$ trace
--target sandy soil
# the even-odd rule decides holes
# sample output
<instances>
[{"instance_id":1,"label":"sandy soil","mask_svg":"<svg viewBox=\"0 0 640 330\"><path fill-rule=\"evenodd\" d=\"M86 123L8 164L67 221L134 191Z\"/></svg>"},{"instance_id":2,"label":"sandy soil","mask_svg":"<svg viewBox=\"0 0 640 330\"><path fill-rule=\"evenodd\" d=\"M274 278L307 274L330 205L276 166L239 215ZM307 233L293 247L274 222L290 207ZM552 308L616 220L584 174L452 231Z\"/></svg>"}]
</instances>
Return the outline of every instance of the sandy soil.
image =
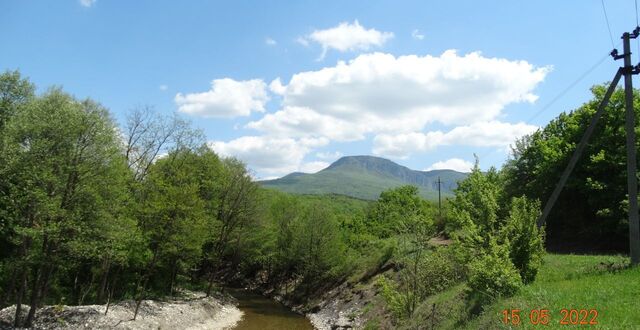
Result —
<instances>
[{"instance_id":1,"label":"sandy soil","mask_svg":"<svg viewBox=\"0 0 640 330\"><path fill-rule=\"evenodd\" d=\"M150 329L171 329L214 330L231 329L242 317L242 312L234 305L211 297L207 298L202 294L188 292L182 298L165 302L146 300L142 302L136 321L132 321L135 305L134 301L127 301L116 304L110 306L108 314L104 315L106 305L64 306L49 306L41 308L37 311L33 329L129 329L133 330ZM0 329L10 329L15 312L15 306L10 306L0 311Z\"/></svg>"}]
</instances>

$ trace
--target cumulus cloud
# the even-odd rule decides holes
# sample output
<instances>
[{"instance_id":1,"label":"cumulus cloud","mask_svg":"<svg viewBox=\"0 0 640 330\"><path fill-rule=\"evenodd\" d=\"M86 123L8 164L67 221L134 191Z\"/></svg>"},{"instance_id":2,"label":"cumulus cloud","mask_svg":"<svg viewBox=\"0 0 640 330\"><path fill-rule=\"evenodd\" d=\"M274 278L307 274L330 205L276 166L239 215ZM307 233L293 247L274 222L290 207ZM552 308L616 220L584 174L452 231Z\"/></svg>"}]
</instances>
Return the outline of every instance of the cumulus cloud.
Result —
<instances>
[{"instance_id":1,"label":"cumulus cloud","mask_svg":"<svg viewBox=\"0 0 640 330\"><path fill-rule=\"evenodd\" d=\"M262 112L266 111L264 107L269 98L266 90L267 87L263 80L257 79L242 81L238 81L228 78L212 80L210 91L199 93L177 94L174 99L180 112L203 117L225 117L248 116L253 111Z\"/></svg>"},{"instance_id":2,"label":"cumulus cloud","mask_svg":"<svg viewBox=\"0 0 640 330\"><path fill-rule=\"evenodd\" d=\"M275 40L269 37L265 38L265 44L269 46L274 46L278 43Z\"/></svg>"},{"instance_id":3,"label":"cumulus cloud","mask_svg":"<svg viewBox=\"0 0 640 330\"><path fill-rule=\"evenodd\" d=\"M343 22L337 26L332 28L321 30L316 30L307 36L296 39L298 42L306 46L312 41L321 45L323 50L320 59L323 59L329 49L334 49L341 52L361 50L368 50L374 47L380 47L388 40L395 36L390 32L381 32L372 28L366 30L356 19L353 23Z\"/></svg>"},{"instance_id":4,"label":"cumulus cloud","mask_svg":"<svg viewBox=\"0 0 640 330\"><path fill-rule=\"evenodd\" d=\"M315 169L322 165L318 163L303 164L303 160L306 154L313 148L326 145L329 141L326 139L320 139L304 138L300 139L271 137L267 136L244 136L227 142L221 141L215 141L209 142L209 146L215 151L220 154L227 157L231 156L236 157L248 164L250 168L261 173L265 173L271 175L283 175L294 171Z\"/></svg>"},{"instance_id":5,"label":"cumulus cloud","mask_svg":"<svg viewBox=\"0 0 640 330\"><path fill-rule=\"evenodd\" d=\"M412 38L416 39L417 40L423 40L424 38L424 34L421 34L418 29L414 29L411 34Z\"/></svg>"},{"instance_id":6,"label":"cumulus cloud","mask_svg":"<svg viewBox=\"0 0 640 330\"><path fill-rule=\"evenodd\" d=\"M476 52L461 56L451 49L438 56L395 56L388 54L377 53L361 55L348 62L338 62L336 66L295 74L285 86L278 78L271 83L270 89L283 96L282 107L278 112L268 114L259 120L251 122L246 126L270 135L283 136L308 136L325 137L338 141L350 141L364 139L367 133L401 133L420 132L429 123L437 122L450 126L470 124L474 122L495 120L507 105L520 102L533 102L538 98L532 91L548 74L550 67L535 67L527 62L485 57Z\"/></svg>"},{"instance_id":7,"label":"cumulus cloud","mask_svg":"<svg viewBox=\"0 0 640 330\"><path fill-rule=\"evenodd\" d=\"M319 152L315 154L316 157L320 159L326 160L333 161L343 156L343 153L338 151L334 151L336 152Z\"/></svg>"},{"instance_id":8,"label":"cumulus cloud","mask_svg":"<svg viewBox=\"0 0 640 330\"><path fill-rule=\"evenodd\" d=\"M166 91L168 88L168 86L164 84L163 84L159 86L159 90L164 91Z\"/></svg>"},{"instance_id":9,"label":"cumulus cloud","mask_svg":"<svg viewBox=\"0 0 640 330\"><path fill-rule=\"evenodd\" d=\"M95 4L97 0L79 0L80 5L84 7L91 7Z\"/></svg>"},{"instance_id":10,"label":"cumulus cloud","mask_svg":"<svg viewBox=\"0 0 640 330\"><path fill-rule=\"evenodd\" d=\"M332 116L319 113L309 108L301 107L285 107L284 109L273 113L267 114L259 120L248 123L246 127L277 136L303 137L307 136L324 137L338 141L351 141L360 140L364 138L363 132L367 130L363 123L352 122Z\"/></svg>"},{"instance_id":11,"label":"cumulus cloud","mask_svg":"<svg viewBox=\"0 0 640 330\"><path fill-rule=\"evenodd\" d=\"M283 85L280 78L279 77L275 79L269 84L269 87L270 91L274 93L279 95L283 95L286 90L285 86L283 86Z\"/></svg>"},{"instance_id":12,"label":"cumulus cloud","mask_svg":"<svg viewBox=\"0 0 640 330\"><path fill-rule=\"evenodd\" d=\"M521 122L514 124L495 121L479 122L469 125L456 127L448 132L434 131L425 133L417 132L413 132L394 135L388 134L380 134L376 136L373 141L373 154L401 158L406 158L414 152L421 151L428 151L440 146L457 145L484 147L498 147L505 148L512 144L517 138L533 132L539 128L537 126L529 125Z\"/></svg>"},{"instance_id":13,"label":"cumulus cloud","mask_svg":"<svg viewBox=\"0 0 640 330\"><path fill-rule=\"evenodd\" d=\"M330 165L329 163L322 161L314 161L306 163L302 164L299 168L299 171L305 173L315 173L323 169L324 169Z\"/></svg>"},{"instance_id":14,"label":"cumulus cloud","mask_svg":"<svg viewBox=\"0 0 640 330\"><path fill-rule=\"evenodd\" d=\"M427 171L445 169L449 169L454 170L459 172L463 172L467 173L470 172L473 167L473 163L457 158L452 158L447 160L437 162L433 164L425 170Z\"/></svg>"}]
</instances>

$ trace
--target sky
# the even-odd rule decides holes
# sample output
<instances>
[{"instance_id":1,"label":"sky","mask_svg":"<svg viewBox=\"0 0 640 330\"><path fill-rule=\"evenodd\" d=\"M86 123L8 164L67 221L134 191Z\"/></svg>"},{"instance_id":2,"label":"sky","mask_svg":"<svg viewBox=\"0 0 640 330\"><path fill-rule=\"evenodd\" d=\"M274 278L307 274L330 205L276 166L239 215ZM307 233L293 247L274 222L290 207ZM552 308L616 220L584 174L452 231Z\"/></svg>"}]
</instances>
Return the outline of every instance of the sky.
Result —
<instances>
[{"instance_id":1,"label":"sky","mask_svg":"<svg viewBox=\"0 0 640 330\"><path fill-rule=\"evenodd\" d=\"M51 86L61 86L79 99L92 98L107 107L121 124L134 107L151 106L161 113L178 113L204 132L210 147L219 154L243 159L257 179L276 178L295 171L317 172L343 155L376 155L417 170L449 168L467 172L478 155L480 168L499 167L509 158L509 146L520 136L533 132L564 111L571 111L591 98L590 87L610 81L621 64L606 56L614 46L621 48L620 34L635 29L637 18L634 0L505 1L146 1L100 0L22 1L0 0L0 71L18 69L44 92Z\"/></svg>"}]
</instances>

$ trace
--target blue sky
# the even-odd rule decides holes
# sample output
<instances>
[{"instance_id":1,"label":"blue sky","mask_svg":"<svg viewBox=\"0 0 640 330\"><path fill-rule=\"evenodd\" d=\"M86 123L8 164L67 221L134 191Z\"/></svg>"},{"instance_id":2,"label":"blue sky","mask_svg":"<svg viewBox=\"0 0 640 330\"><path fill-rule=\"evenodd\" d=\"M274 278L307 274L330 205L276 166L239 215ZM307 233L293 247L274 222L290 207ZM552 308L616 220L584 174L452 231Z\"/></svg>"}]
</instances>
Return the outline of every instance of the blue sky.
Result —
<instances>
[{"instance_id":1,"label":"blue sky","mask_svg":"<svg viewBox=\"0 0 640 330\"><path fill-rule=\"evenodd\" d=\"M120 122L134 106L151 105L161 112L179 112L204 131L214 151L243 159L259 178L277 177L293 171L315 172L342 155L373 154L388 158L414 169L443 168L465 169L477 153L482 168L501 165L508 156L508 146L516 137L540 127L563 111L574 109L590 98L590 86L610 80L619 64L605 57L612 47L600 1L302 1L157 1L78 0L54 1L0 1L0 70L18 69L42 90L56 84L80 98L91 97L109 108ZM616 45L622 32L632 30L636 24L634 1L604 1ZM592 72L538 116L534 116L596 63L600 63Z\"/></svg>"}]
</instances>

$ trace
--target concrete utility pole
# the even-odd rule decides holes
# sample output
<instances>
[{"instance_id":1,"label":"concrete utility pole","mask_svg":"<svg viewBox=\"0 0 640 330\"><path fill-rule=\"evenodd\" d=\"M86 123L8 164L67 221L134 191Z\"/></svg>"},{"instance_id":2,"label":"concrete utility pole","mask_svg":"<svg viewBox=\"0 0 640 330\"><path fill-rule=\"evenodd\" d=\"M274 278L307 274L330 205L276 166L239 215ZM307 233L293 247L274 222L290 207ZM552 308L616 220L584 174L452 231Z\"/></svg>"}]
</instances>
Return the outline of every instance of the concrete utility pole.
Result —
<instances>
[{"instance_id":1,"label":"concrete utility pole","mask_svg":"<svg viewBox=\"0 0 640 330\"><path fill-rule=\"evenodd\" d=\"M601 116L609 102L610 98L623 75L625 79L625 107L626 121L625 125L626 135L627 167L627 176L629 207L628 213L629 221L629 232L630 256L632 265L640 265L640 226L637 195L638 190L635 124L635 111L633 105L633 95L632 76L640 72L640 64L633 66L631 62L630 39L636 39L640 34L640 26L631 33L626 32L622 35L623 43L623 54L619 55L616 48L610 54L615 60L624 59L624 66L619 69L610 85L590 123L577 146L557 185L546 203L538 222L538 226L543 226L550 212L572 171L585 148L594 130L598 120Z\"/></svg>"},{"instance_id":2,"label":"concrete utility pole","mask_svg":"<svg viewBox=\"0 0 640 330\"><path fill-rule=\"evenodd\" d=\"M623 43L624 68L626 116L626 126L627 172L627 177L629 204L629 229L630 251L631 262L634 266L640 263L640 231L638 207L637 194L637 170L636 147L635 124L635 113L633 105L633 98L632 75L637 73L631 63L630 39L638 37L640 30L638 26L632 34L624 33L622 37Z\"/></svg>"}]
</instances>

